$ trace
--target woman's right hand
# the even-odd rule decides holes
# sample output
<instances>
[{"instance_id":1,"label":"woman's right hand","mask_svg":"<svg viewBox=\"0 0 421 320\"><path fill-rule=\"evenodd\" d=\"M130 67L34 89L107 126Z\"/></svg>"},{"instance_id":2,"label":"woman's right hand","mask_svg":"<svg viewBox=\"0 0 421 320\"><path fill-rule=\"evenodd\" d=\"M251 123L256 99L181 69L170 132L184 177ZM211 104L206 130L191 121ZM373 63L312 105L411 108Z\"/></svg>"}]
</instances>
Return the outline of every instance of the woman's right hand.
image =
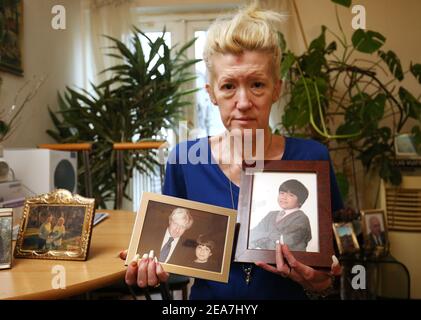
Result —
<instances>
[{"instance_id":1,"label":"woman's right hand","mask_svg":"<svg viewBox=\"0 0 421 320\"><path fill-rule=\"evenodd\" d=\"M167 282L170 273L165 272L162 266L154 255L153 249L149 254L145 253L141 259L139 254L137 254L128 266L125 277L125 281L127 285L132 286L137 284L139 287L144 288L149 286L154 287L158 285L162 282ZM127 255L127 251L120 252L120 258L125 259Z\"/></svg>"}]
</instances>

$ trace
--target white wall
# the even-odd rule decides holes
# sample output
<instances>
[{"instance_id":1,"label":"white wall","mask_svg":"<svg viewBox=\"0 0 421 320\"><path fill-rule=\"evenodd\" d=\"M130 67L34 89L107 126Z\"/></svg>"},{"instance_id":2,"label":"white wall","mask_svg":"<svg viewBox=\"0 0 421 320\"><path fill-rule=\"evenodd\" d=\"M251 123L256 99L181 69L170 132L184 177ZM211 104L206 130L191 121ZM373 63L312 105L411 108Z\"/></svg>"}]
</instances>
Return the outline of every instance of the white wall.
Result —
<instances>
[{"instance_id":1,"label":"white wall","mask_svg":"<svg viewBox=\"0 0 421 320\"><path fill-rule=\"evenodd\" d=\"M11 105L17 92L26 81L35 77L39 78L44 76L48 77L33 100L26 107L20 119L18 127L12 136L4 143L4 147L34 147L38 144L54 141L44 132L49 128L53 128L47 109L47 105L57 109L57 90L63 91L66 85L76 85L80 83L77 78L78 70L82 65L75 62L81 58L80 44L78 37L80 30L80 2L76 0L24 0L23 47L22 51L24 78L0 71L3 82L0 93L0 105L2 110ZM54 30L51 26L51 20L53 16L51 12L52 7L57 4L65 5L67 30Z\"/></svg>"}]
</instances>

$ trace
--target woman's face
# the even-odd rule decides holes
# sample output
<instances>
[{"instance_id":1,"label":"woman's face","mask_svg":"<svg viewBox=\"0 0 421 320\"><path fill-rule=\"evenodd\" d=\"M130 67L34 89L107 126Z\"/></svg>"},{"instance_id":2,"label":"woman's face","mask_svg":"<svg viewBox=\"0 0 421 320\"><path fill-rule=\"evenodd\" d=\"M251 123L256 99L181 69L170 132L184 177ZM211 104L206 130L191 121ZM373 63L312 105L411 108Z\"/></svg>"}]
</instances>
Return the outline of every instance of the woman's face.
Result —
<instances>
[{"instance_id":1,"label":"woman's face","mask_svg":"<svg viewBox=\"0 0 421 320\"><path fill-rule=\"evenodd\" d=\"M297 208L299 207L298 198L296 195L290 192L286 192L282 191L280 193L279 191L278 202L280 207L285 210Z\"/></svg>"},{"instance_id":2,"label":"woman's face","mask_svg":"<svg viewBox=\"0 0 421 320\"><path fill-rule=\"evenodd\" d=\"M204 261L205 263L212 254L210 248L204 245L198 245L196 248L196 256L199 261Z\"/></svg>"},{"instance_id":3,"label":"woman's face","mask_svg":"<svg viewBox=\"0 0 421 320\"><path fill-rule=\"evenodd\" d=\"M271 55L267 53L255 51L245 51L242 55L226 54L215 54L212 58L213 71L211 83L205 86L213 103L219 107L222 121L225 127L230 131L233 129L266 129L269 125L269 117L272 104L278 100L281 90L281 81L274 79Z\"/></svg>"}]
</instances>

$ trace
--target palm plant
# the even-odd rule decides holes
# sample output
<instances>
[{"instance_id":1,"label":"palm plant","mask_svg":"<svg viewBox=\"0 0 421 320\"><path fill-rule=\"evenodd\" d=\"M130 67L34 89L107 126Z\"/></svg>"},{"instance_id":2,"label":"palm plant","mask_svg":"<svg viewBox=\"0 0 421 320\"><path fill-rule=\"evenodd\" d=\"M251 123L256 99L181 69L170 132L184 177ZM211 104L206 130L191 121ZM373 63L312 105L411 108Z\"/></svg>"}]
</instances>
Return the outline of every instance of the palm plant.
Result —
<instances>
[{"instance_id":1,"label":"palm plant","mask_svg":"<svg viewBox=\"0 0 421 320\"><path fill-rule=\"evenodd\" d=\"M106 54L122 61L101 72L111 72L111 77L98 85L91 84L92 92L84 89L75 90L68 87L63 95L58 94L59 110L57 114L49 108L49 112L56 129L47 131L57 142L94 142L94 147L91 156L93 183L93 192L97 202L101 207L105 207L107 202L115 200L116 190L116 156L112 149L113 142L136 142L147 139L161 138L162 128L174 128L183 108L191 103L183 99L196 90L183 90L183 85L196 78L188 71L199 60L191 60L186 57L186 50L194 44L195 38L178 49L168 47L164 42L165 29L155 42L135 26L130 38L130 47L117 39L106 36L114 45L110 47L112 51ZM157 163L155 151L126 152L124 158L124 191L135 168L144 173L154 172L154 167ZM146 56L141 48L144 41L149 47L150 53ZM79 175L84 173L83 163L79 163ZM79 190L84 191L84 186L80 183ZM124 197L131 199L125 191Z\"/></svg>"}]
</instances>

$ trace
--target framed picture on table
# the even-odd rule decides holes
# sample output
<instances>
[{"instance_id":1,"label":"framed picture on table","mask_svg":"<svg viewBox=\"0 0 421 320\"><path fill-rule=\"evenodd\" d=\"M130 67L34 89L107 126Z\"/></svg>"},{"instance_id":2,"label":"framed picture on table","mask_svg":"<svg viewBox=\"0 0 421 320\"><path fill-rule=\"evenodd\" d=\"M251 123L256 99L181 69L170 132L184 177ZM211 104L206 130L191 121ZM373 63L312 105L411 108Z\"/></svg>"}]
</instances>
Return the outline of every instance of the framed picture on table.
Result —
<instances>
[{"instance_id":1,"label":"framed picture on table","mask_svg":"<svg viewBox=\"0 0 421 320\"><path fill-rule=\"evenodd\" d=\"M173 197L144 192L142 196L141 203L136 219L125 264L128 265L136 256L141 257L153 252L154 256L162 265L165 271L188 276L222 282L228 282L237 212L234 210L225 208Z\"/></svg>"},{"instance_id":2,"label":"framed picture on table","mask_svg":"<svg viewBox=\"0 0 421 320\"><path fill-rule=\"evenodd\" d=\"M88 256L95 212L95 200L79 196L63 189L57 190L40 196L27 199L24 204L22 221L19 230L14 253L15 257L20 258L47 259L74 260L86 260Z\"/></svg>"},{"instance_id":3,"label":"framed picture on table","mask_svg":"<svg viewBox=\"0 0 421 320\"><path fill-rule=\"evenodd\" d=\"M351 222L335 223L334 222L333 226L336 242L340 254L343 255L352 254L359 251L360 247L354 230L353 225Z\"/></svg>"},{"instance_id":4,"label":"framed picture on table","mask_svg":"<svg viewBox=\"0 0 421 320\"><path fill-rule=\"evenodd\" d=\"M13 209L9 208L1 208L0 211L0 270L3 269L11 268L12 262L12 233L13 213Z\"/></svg>"},{"instance_id":5,"label":"framed picture on table","mask_svg":"<svg viewBox=\"0 0 421 320\"><path fill-rule=\"evenodd\" d=\"M374 249L380 252L387 252L389 247L389 241L387 223L385 217L385 213L383 209L371 209L369 210L361 210L362 228L364 240L364 246L367 248Z\"/></svg>"},{"instance_id":6,"label":"framed picture on table","mask_svg":"<svg viewBox=\"0 0 421 320\"><path fill-rule=\"evenodd\" d=\"M242 262L252 262L261 261L272 264L276 263L275 258L276 241L287 245L297 259L308 265L318 267L330 267L332 262L333 245L330 190L329 161L265 161L264 165L255 170L243 167L238 210L240 226L235 257L235 261Z\"/></svg>"}]
</instances>

